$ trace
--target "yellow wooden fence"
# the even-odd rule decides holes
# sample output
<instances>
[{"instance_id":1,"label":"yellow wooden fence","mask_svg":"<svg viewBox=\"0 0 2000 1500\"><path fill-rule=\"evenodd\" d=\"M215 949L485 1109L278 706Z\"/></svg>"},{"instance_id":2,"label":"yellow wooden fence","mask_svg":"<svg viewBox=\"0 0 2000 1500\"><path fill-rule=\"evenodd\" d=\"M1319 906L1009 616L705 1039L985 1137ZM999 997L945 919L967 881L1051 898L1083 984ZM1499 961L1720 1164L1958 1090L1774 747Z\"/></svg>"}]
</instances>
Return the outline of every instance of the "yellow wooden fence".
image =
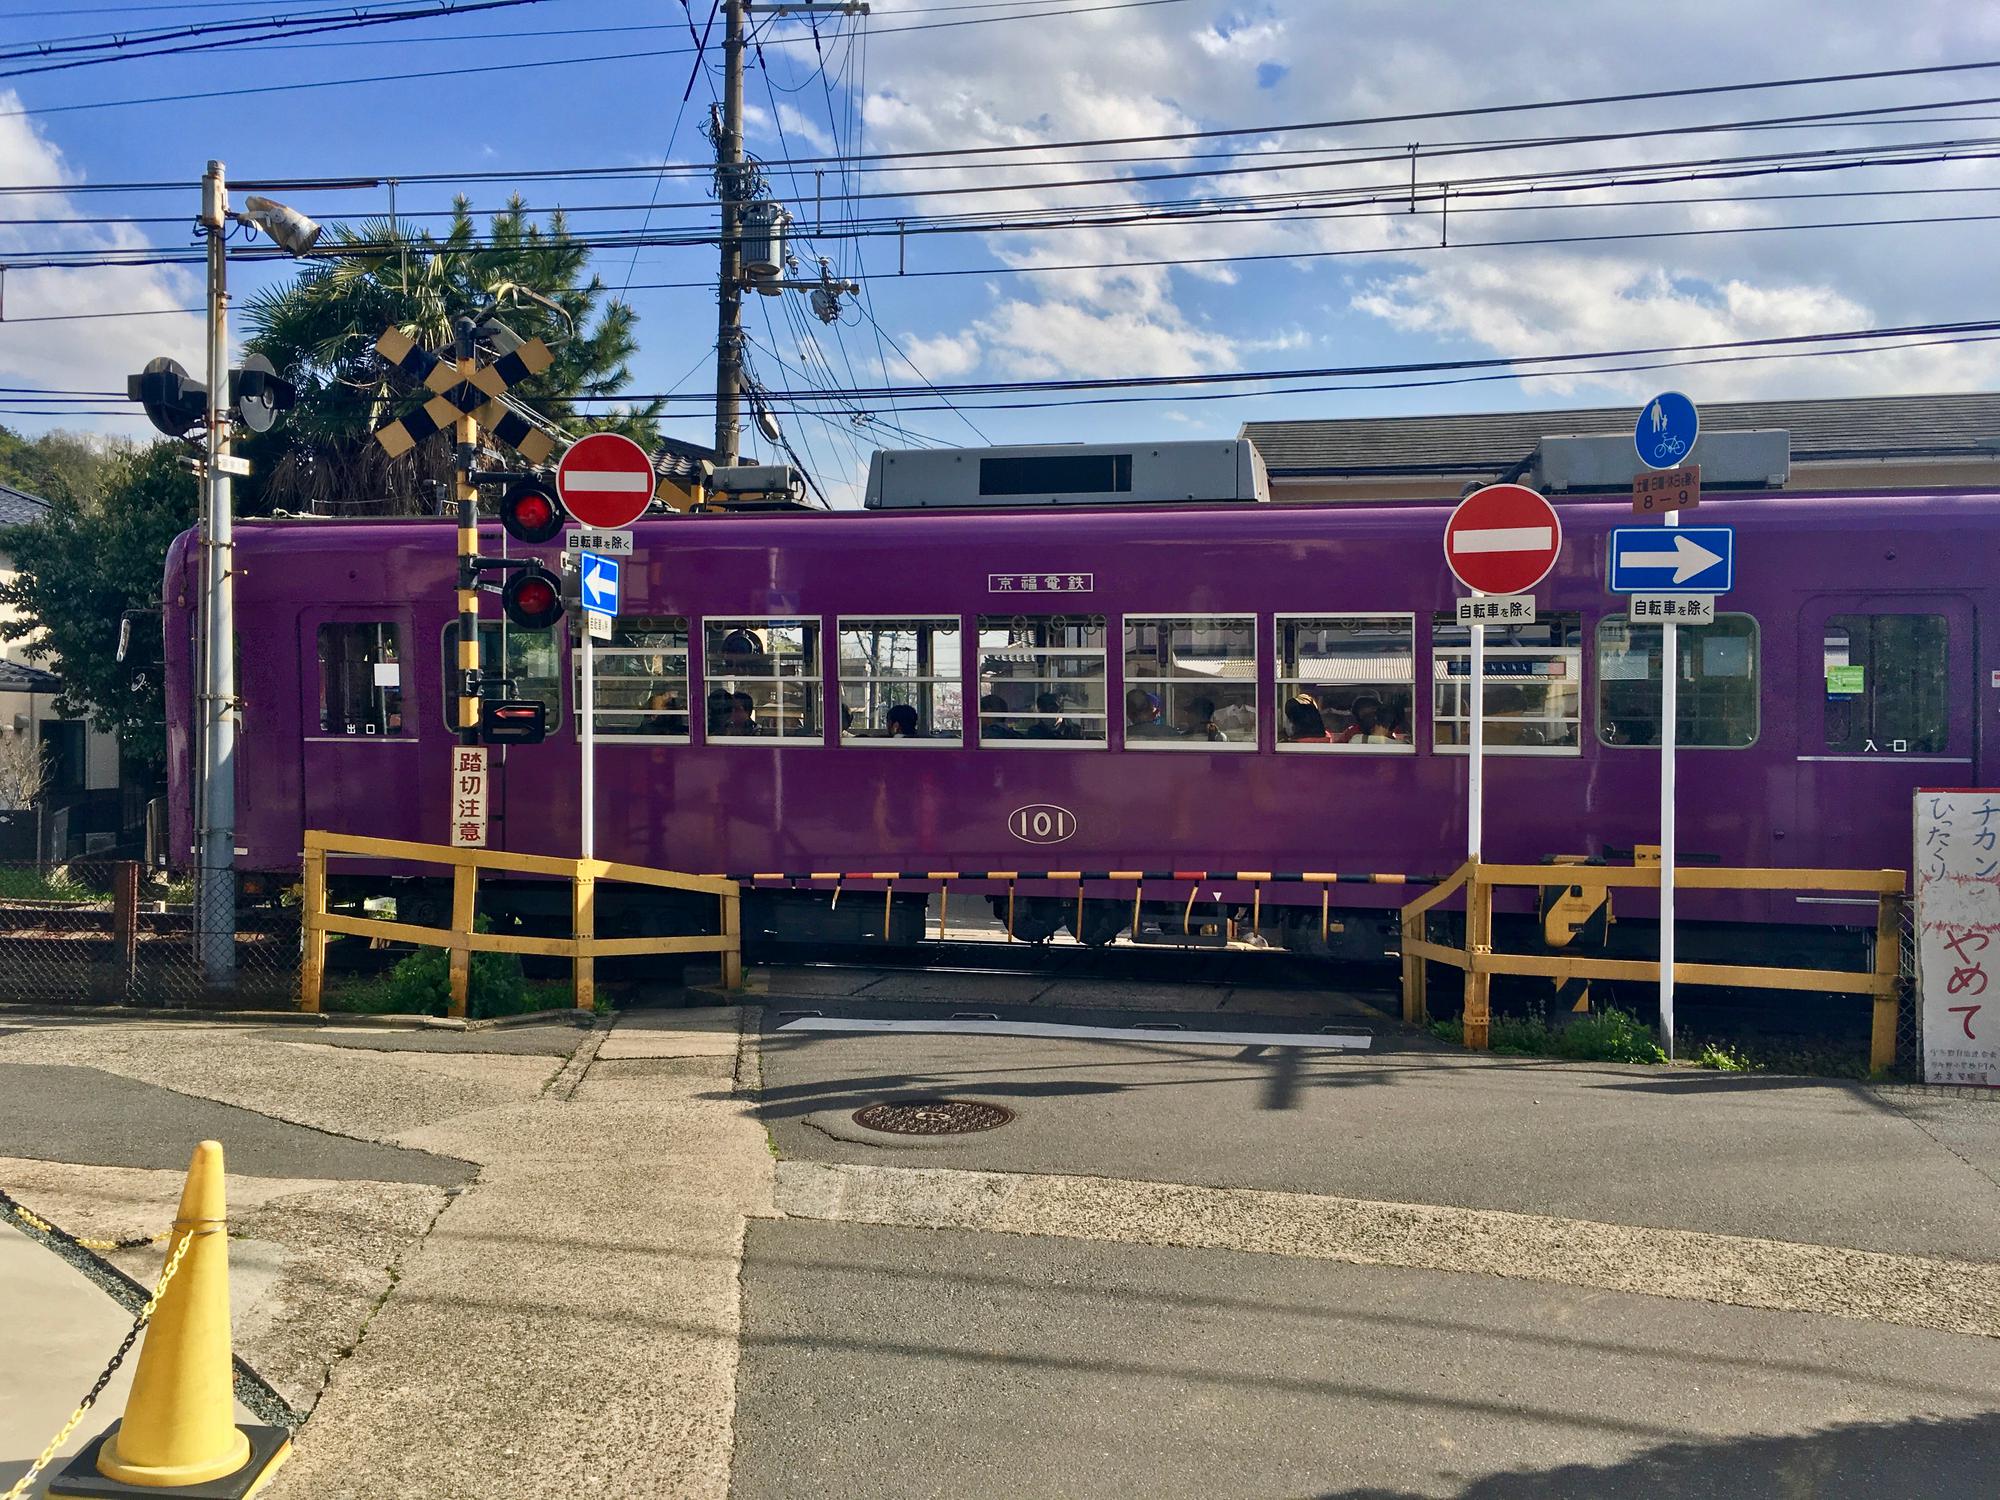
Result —
<instances>
[{"instance_id":1,"label":"yellow wooden fence","mask_svg":"<svg viewBox=\"0 0 2000 1500\"><path fill-rule=\"evenodd\" d=\"M733 989L741 985L740 892L737 882L611 862L530 855L311 831L305 833L303 925L302 1008L310 1013L320 1010L327 941L336 934L381 938L450 950L451 1016L466 1015L472 952L498 952L570 958L573 963L575 1006L585 1010L595 1008L595 958L698 952L721 953L723 986ZM330 912L327 905L328 856L353 856L447 865L454 871L451 927L437 928ZM719 935L600 938L595 935L595 887L602 880L715 895L720 901ZM569 937L522 936L475 932L477 878L482 869L565 879L571 884L572 933Z\"/></svg>"},{"instance_id":2,"label":"yellow wooden fence","mask_svg":"<svg viewBox=\"0 0 2000 1500\"><path fill-rule=\"evenodd\" d=\"M1493 951L1493 895L1501 887L1659 888L1659 865L1525 865L1468 861L1442 883L1401 909L1403 1013L1406 1023L1419 1024L1427 1019L1428 963L1434 960L1464 971L1464 1043L1483 1050L1490 1042L1490 984L1492 974L1540 976L1553 980L1600 979L1659 983L1659 959L1609 959L1567 954L1507 954ZM1675 962L1676 983L1820 991L1873 996L1870 1067L1884 1069L1894 1062L1899 1003L1900 901L1907 880L1903 871L1694 867L1676 866L1675 885L1681 890L1853 892L1878 898L1873 970L1865 972L1727 964ZM1463 889L1467 893L1463 948L1429 941L1428 913Z\"/></svg>"}]
</instances>

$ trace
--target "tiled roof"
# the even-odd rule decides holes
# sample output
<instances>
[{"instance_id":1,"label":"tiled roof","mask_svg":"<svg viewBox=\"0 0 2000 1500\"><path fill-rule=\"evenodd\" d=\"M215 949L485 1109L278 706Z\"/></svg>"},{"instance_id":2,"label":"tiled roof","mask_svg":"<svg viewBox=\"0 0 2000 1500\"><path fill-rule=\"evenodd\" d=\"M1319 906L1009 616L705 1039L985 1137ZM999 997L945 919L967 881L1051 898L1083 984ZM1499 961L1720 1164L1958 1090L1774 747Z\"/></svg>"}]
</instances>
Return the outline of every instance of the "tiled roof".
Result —
<instances>
[{"instance_id":1,"label":"tiled roof","mask_svg":"<svg viewBox=\"0 0 2000 1500\"><path fill-rule=\"evenodd\" d=\"M37 693L53 693L61 689L62 679L56 674L28 665L0 660L0 692Z\"/></svg>"},{"instance_id":2,"label":"tiled roof","mask_svg":"<svg viewBox=\"0 0 2000 1500\"><path fill-rule=\"evenodd\" d=\"M39 520L47 509L47 502L41 498L4 484L0 484L0 526L6 526Z\"/></svg>"},{"instance_id":3,"label":"tiled roof","mask_svg":"<svg viewBox=\"0 0 2000 1500\"><path fill-rule=\"evenodd\" d=\"M1621 407L1406 417L1335 419L1244 423L1241 435L1253 441L1273 475L1412 474L1487 473L1526 457L1543 436L1630 432L1639 404ZM1717 403L1702 406L1704 429L1788 429L1793 464L1854 458L1871 459L1977 454L2000 455L2000 393Z\"/></svg>"}]
</instances>

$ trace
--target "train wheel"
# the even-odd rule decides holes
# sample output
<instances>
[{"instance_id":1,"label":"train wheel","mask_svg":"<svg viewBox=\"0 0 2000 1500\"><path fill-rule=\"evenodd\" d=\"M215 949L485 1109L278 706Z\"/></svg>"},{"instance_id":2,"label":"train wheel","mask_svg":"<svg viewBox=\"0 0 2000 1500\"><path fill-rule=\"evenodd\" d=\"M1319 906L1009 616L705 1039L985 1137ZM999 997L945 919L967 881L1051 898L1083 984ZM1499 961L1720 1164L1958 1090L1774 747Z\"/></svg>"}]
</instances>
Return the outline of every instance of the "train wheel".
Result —
<instances>
[{"instance_id":1,"label":"train wheel","mask_svg":"<svg viewBox=\"0 0 2000 1500\"><path fill-rule=\"evenodd\" d=\"M1064 924L1064 903L1048 898L1017 897L1013 904L1012 935L1014 940L1034 944L1046 943ZM1008 920L1009 902L1005 896L994 896L989 898L997 917L1004 923Z\"/></svg>"},{"instance_id":2,"label":"train wheel","mask_svg":"<svg viewBox=\"0 0 2000 1500\"><path fill-rule=\"evenodd\" d=\"M1100 948L1110 945L1130 924L1130 908L1127 903L1107 900L1088 900L1084 902L1080 927L1075 903L1067 903L1063 924L1081 944L1092 948Z\"/></svg>"}]
</instances>

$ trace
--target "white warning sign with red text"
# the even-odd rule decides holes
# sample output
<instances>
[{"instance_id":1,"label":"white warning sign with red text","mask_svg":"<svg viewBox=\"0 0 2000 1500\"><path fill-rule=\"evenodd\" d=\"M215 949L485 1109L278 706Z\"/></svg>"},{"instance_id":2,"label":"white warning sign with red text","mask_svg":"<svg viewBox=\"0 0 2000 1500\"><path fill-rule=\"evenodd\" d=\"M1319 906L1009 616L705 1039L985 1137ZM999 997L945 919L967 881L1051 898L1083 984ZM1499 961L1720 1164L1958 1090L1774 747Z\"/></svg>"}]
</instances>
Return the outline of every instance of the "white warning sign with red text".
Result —
<instances>
[{"instance_id":1,"label":"white warning sign with red text","mask_svg":"<svg viewBox=\"0 0 2000 1500\"><path fill-rule=\"evenodd\" d=\"M1925 1082L2000 1088L2000 789L1920 789L1914 793L1914 881L1918 1006Z\"/></svg>"},{"instance_id":2,"label":"white warning sign with red text","mask_svg":"<svg viewBox=\"0 0 2000 1500\"><path fill-rule=\"evenodd\" d=\"M488 813L487 748L483 746L460 746L452 746L451 847L484 847L486 843Z\"/></svg>"}]
</instances>

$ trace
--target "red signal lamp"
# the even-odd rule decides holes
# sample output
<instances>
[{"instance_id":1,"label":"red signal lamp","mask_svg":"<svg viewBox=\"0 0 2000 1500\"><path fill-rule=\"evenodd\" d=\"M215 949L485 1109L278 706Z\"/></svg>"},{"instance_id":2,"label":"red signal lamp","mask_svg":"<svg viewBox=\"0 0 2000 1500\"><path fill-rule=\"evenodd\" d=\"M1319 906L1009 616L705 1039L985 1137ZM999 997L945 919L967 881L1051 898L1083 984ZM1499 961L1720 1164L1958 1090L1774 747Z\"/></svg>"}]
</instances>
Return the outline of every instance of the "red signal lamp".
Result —
<instances>
[{"instance_id":1,"label":"red signal lamp","mask_svg":"<svg viewBox=\"0 0 2000 1500\"><path fill-rule=\"evenodd\" d=\"M550 541L558 534L567 518L567 514L554 489L543 481L531 479L519 482L508 490L500 505L499 516L502 527L511 538L524 544L537 545Z\"/></svg>"},{"instance_id":2,"label":"red signal lamp","mask_svg":"<svg viewBox=\"0 0 2000 1500\"><path fill-rule=\"evenodd\" d=\"M502 606L507 619L518 628L526 630L547 630L564 615L560 581L555 575L537 564L515 570L502 589Z\"/></svg>"}]
</instances>

